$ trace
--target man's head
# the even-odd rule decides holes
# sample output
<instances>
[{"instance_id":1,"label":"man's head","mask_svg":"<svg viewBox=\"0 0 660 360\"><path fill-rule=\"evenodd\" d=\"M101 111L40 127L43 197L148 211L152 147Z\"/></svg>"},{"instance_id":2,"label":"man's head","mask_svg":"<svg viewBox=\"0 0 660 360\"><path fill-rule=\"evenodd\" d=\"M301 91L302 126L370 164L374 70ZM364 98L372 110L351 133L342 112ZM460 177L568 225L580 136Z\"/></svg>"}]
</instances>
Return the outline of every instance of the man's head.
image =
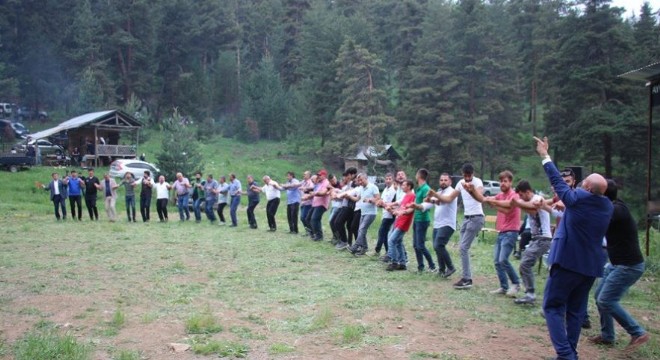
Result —
<instances>
[{"instance_id":1,"label":"man's head","mask_svg":"<svg viewBox=\"0 0 660 360\"><path fill-rule=\"evenodd\" d=\"M77 172L76 170L72 170L71 173L70 172L72 178L77 178Z\"/></svg>"},{"instance_id":2,"label":"man's head","mask_svg":"<svg viewBox=\"0 0 660 360\"><path fill-rule=\"evenodd\" d=\"M158 179L160 183L163 183L165 181L165 177L162 175L160 175Z\"/></svg>"},{"instance_id":3,"label":"man's head","mask_svg":"<svg viewBox=\"0 0 660 360\"><path fill-rule=\"evenodd\" d=\"M451 186L452 182L451 178L449 174L445 172L441 174L439 180L439 184L440 188L444 190L450 186Z\"/></svg>"},{"instance_id":4,"label":"man's head","mask_svg":"<svg viewBox=\"0 0 660 360\"><path fill-rule=\"evenodd\" d=\"M294 179L295 177L295 173L291 171L287 172L287 179L290 181Z\"/></svg>"},{"instance_id":5,"label":"man's head","mask_svg":"<svg viewBox=\"0 0 660 360\"><path fill-rule=\"evenodd\" d=\"M221 176L219 179L219 182L224 184L226 182L226 178L225 176Z\"/></svg>"},{"instance_id":6,"label":"man's head","mask_svg":"<svg viewBox=\"0 0 660 360\"><path fill-rule=\"evenodd\" d=\"M51 176L53 179L54 180L58 180L59 176L59 174L55 172L54 171L51 175Z\"/></svg>"},{"instance_id":7,"label":"man's head","mask_svg":"<svg viewBox=\"0 0 660 360\"><path fill-rule=\"evenodd\" d=\"M208 182L212 182L213 180L213 176L212 174L208 174L207 176L207 180ZM201 174L200 175L201 177Z\"/></svg>"},{"instance_id":8,"label":"man's head","mask_svg":"<svg viewBox=\"0 0 660 360\"><path fill-rule=\"evenodd\" d=\"M133 178L133 174L131 172L127 172L125 175L125 179L130 180Z\"/></svg>"},{"instance_id":9,"label":"man's head","mask_svg":"<svg viewBox=\"0 0 660 360\"><path fill-rule=\"evenodd\" d=\"M149 170L145 170L144 173L144 177L148 178L150 176L150 172Z\"/></svg>"},{"instance_id":10,"label":"man's head","mask_svg":"<svg viewBox=\"0 0 660 360\"><path fill-rule=\"evenodd\" d=\"M312 175L311 177L311 172L309 171L305 171L303 174L303 178L304 180L308 180L311 179Z\"/></svg>"},{"instance_id":11,"label":"man's head","mask_svg":"<svg viewBox=\"0 0 660 360\"><path fill-rule=\"evenodd\" d=\"M365 186L368 184L368 180L366 174L362 173L357 174L355 181L356 180L357 185Z\"/></svg>"},{"instance_id":12,"label":"man's head","mask_svg":"<svg viewBox=\"0 0 660 360\"><path fill-rule=\"evenodd\" d=\"M253 176L251 175L247 175L247 181L248 183L252 183L254 180Z\"/></svg>"},{"instance_id":13,"label":"man's head","mask_svg":"<svg viewBox=\"0 0 660 360\"><path fill-rule=\"evenodd\" d=\"M604 194L606 197L612 201L616 200L618 196L618 187L615 181L611 179L607 179L607 188Z\"/></svg>"},{"instance_id":14,"label":"man's head","mask_svg":"<svg viewBox=\"0 0 660 360\"><path fill-rule=\"evenodd\" d=\"M350 168L346 169L345 174L349 174L348 175L350 179L351 180L355 179L355 178L357 175L357 168L353 167L348 167Z\"/></svg>"},{"instance_id":15,"label":"man's head","mask_svg":"<svg viewBox=\"0 0 660 360\"><path fill-rule=\"evenodd\" d=\"M425 183L427 180L429 174L428 170L424 168L420 168L416 173L416 179L419 185L420 184Z\"/></svg>"},{"instance_id":16,"label":"man's head","mask_svg":"<svg viewBox=\"0 0 660 360\"><path fill-rule=\"evenodd\" d=\"M89 177L93 177L94 175L94 170L95 169L92 168L88 169L88 175Z\"/></svg>"},{"instance_id":17,"label":"man's head","mask_svg":"<svg viewBox=\"0 0 660 360\"><path fill-rule=\"evenodd\" d=\"M413 190L414 186L414 183L410 180L406 179L401 183L402 189L403 191L407 193Z\"/></svg>"},{"instance_id":18,"label":"man's head","mask_svg":"<svg viewBox=\"0 0 660 360\"><path fill-rule=\"evenodd\" d=\"M198 180L199 181L202 177L202 173L198 171L198 172L195 173L195 177L197 181Z\"/></svg>"},{"instance_id":19,"label":"man's head","mask_svg":"<svg viewBox=\"0 0 660 360\"><path fill-rule=\"evenodd\" d=\"M234 181L236 179L236 175L234 173L230 173L229 177L230 179L230 181Z\"/></svg>"},{"instance_id":20,"label":"man's head","mask_svg":"<svg viewBox=\"0 0 660 360\"><path fill-rule=\"evenodd\" d=\"M104 173L103 177L104 177L105 180L109 180L110 177L108 173Z\"/></svg>"},{"instance_id":21,"label":"man's head","mask_svg":"<svg viewBox=\"0 0 660 360\"><path fill-rule=\"evenodd\" d=\"M310 179L311 179L312 183L317 183L319 180L317 175L312 175Z\"/></svg>"},{"instance_id":22,"label":"man's head","mask_svg":"<svg viewBox=\"0 0 660 360\"><path fill-rule=\"evenodd\" d=\"M473 177L474 172L474 168L472 164L468 163L465 163L462 167L462 172L463 178L465 182L471 182Z\"/></svg>"},{"instance_id":23,"label":"man's head","mask_svg":"<svg viewBox=\"0 0 660 360\"><path fill-rule=\"evenodd\" d=\"M576 179L574 171L570 168L564 168L566 169L562 170L561 175L563 179L569 187L574 188L576 187Z\"/></svg>"},{"instance_id":24,"label":"man's head","mask_svg":"<svg viewBox=\"0 0 660 360\"><path fill-rule=\"evenodd\" d=\"M321 169L317 174L318 181L322 181L326 179L328 174L326 170L325 169Z\"/></svg>"},{"instance_id":25,"label":"man's head","mask_svg":"<svg viewBox=\"0 0 660 360\"><path fill-rule=\"evenodd\" d=\"M388 187L390 187L393 181L393 177L394 178L392 173L386 173L384 177L385 186Z\"/></svg>"},{"instance_id":26,"label":"man's head","mask_svg":"<svg viewBox=\"0 0 660 360\"><path fill-rule=\"evenodd\" d=\"M502 192L508 192L511 188L513 179L513 175L510 171L506 170L504 171L503 171L499 174L500 188Z\"/></svg>"},{"instance_id":27,"label":"man's head","mask_svg":"<svg viewBox=\"0 0 660 360\"><path fill-rule=\"evenodd\" d=\"M183 177L182 173L178 172L177 174L176 172L176 176L177 180L182 180L183 178Z\"/></svg>"},{"instance_id":28,"label":"man's head","mask_svg":"<svg viewBox=\"0 0 660 360\"><path fill-rule=\"evenodd\" d=\"M267 175L263 176L262 180L265 184L269 184L271 180L272 179L268 176Z\"/></svg>"},{"instance_id":29,"label":"man's head","mask_svg":"<svg viewBox=\"0 0 660 360\"><path fill-rule=\"evenodd\" d=\"M407 179L407 176L405 172L406 171L400 170L398 172L397 170L395 181L400 184Z\"/></svg>"},{"instance_id":30,"label":"man's head","mask_svg":"<svg viewBox=\"0 0 660 360\"><path fill-rule=\"evenodd\" d=\"M329 182L334 186L338 183L338 179L337 178L334 174L329 174L328 177Z\"/></svg>"},{"instance_id":31,"label":"man's head","mask_svg":"<svg viewBox=\"0 0 660 360\"><path fill-rule=\"evenodd\" d=\"M515 189L515 191L523 201L529 201L533 198L534 192L532 188L530 183L526 180L520 180L517 185Z\"/></svg>"},{"instance_id":32,"label":"man's head","mask_svg":"<svg viewBox=\"0 0 660 360\"><path fill-rule=\"evenodd\" d=\"M607 180L599 174L595 173L588 176L582 182L582 188L594 194L599 195L603 195L608 187Z\"/></svg>"}]
</instances>

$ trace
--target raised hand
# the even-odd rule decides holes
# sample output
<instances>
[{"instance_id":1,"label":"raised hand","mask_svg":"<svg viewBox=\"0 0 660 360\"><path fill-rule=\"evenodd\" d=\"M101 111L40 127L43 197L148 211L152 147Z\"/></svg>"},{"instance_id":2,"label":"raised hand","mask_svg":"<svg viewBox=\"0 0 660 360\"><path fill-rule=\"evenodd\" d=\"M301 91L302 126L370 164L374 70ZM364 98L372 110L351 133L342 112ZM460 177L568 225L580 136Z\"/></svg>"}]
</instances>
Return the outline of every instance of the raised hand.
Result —
<instances>
[{"instance_id":1,"label":"raised hand","mask_svg":"<svg viewBox=\"0 0 660 360\"><path fill-rule=\"evenodd\" d=\"M539 137L533 137L536 141L536 150L538 154L542 157L544 157L548 156L549 143L547 137L543 137L543 139L537 138Z\"/></svg>"}]
</instances>

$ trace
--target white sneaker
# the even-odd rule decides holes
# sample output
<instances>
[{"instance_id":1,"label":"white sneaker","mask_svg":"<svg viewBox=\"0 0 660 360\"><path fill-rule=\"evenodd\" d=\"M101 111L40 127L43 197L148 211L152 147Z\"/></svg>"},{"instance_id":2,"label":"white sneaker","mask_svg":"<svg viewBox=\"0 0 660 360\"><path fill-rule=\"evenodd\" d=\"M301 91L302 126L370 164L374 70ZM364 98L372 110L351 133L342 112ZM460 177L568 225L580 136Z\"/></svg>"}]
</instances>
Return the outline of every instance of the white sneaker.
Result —
<instances>
[{"instance_id":1,"label":"white sneaker","mask_svg":"<svg viewBox=\"0 0 660 360\"><path fill-rule=\"evenodd\" d=\"M506 296L515 298L520 290L520 286L517 284L513 284L508 290L506 293Z\"/></svg>"},{"instance_id":2,"label":"white sneaker","mask_svg":"<svg viewBox=\"0 0 660 360\"><path fill-rule=\"evenodd\" d=\"M498 288L498 289L491 291L490 290L490 294L506 294L506 290L505 290L502 288Z\"/></svg>"}]
</instances>

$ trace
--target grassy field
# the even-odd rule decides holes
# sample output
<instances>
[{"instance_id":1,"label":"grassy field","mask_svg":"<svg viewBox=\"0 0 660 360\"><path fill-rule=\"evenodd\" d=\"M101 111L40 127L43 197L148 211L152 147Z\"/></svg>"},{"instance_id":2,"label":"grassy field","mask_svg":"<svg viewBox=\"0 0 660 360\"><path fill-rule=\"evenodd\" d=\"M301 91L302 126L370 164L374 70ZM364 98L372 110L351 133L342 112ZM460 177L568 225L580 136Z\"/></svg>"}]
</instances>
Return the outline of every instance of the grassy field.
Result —
<instances>
[{"instance_id":1,"label":"grassy field","mask_svg":"<svg viewBox=\"0 0 660 360\"><path fill-rule=\"evenodd\" d=\"M0 172L0 322L0 359L202 359L219 357L265 359L543 359L554 355L538 306L515 306L510 299L489 294L497 285L492 258L492 234L473 247L474 289L458 292L450 286L458 277L443 281L437 275L412 271L388 273L375 257L356 257L335 250L328 242L313 242L304 237L285 234L285 207L280 205L278 233L265 232L265 201L256 209L260 230L247 228L244 206L240 208L238 229L190 222L146 223L107 222L102 205L100 222L55 222L47 192L35 189L35 181L48 182L50 172L64 169L36 168L15 174ZM652 335L651 342L631 355L622 351L628 339L623 329L617 328L618 342L614 350L591 345L582 339L579 350L583 359L660 359L658 254L649 259L650 270L623 301ZM278 144L243 145L225 139L204 145L206 151L219 154L208 162L208 171L219 174L234 170L242 180L247 173L276 173L320 166L286 155L286 147ZM170 343L188 344L191 348L183 353L172 353ZM410 269L416 269L409 233L404 239L411 258ZM455 262L459 261L455 234L449 247ZM374 245L377 220L368 236L370 247ZM597 324L597 314L593 300L589 307L593 322ZM660 246L660 234L653 232L653 250ZM542 290L546 272L537 277L537 288ZM583 337L598 334L597 329L583 330ZM123 214L123 199L118 200L118 214Z\"/></svg>"}]
</instances>

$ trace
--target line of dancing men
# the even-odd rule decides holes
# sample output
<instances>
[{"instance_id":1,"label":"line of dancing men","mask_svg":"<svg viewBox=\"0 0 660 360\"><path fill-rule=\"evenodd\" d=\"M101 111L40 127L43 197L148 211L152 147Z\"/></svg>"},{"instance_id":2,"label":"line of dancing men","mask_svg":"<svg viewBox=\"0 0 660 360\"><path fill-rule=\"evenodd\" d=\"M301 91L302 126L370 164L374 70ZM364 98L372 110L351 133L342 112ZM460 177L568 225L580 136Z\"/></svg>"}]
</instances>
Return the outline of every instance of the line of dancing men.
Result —
<instances>
[{"instance_id":1,"label":"line of dancing men","mask_svg":"<svg viewBox=\"0 0 660 360\"><path fill-rule=\"evenodd\" d=\"M288 233L305 235L316 241L324 240L322 217L330 209L329 222L333 244L338 251L346 250L356 256L366 255L369 248L367 233L381 208L382 214L373 255L387 263L386 271L407 270L408 256L402 239L412 226L412 242L419 272L429 271L447 279L457 270L446 247L457 226L457 197L462 197L464 212L458 241L462 275L452 286L456 289L470 289L473 285L469 250L485 224L483 205L489 205L497 211L496 225L497 235L493 256L499 287L490 293L513 297L516 304L535 304L536 296L533 266L547 253L550 272L545 290L543 308L553 345L560 359L576 359L580 328L586 318L587 297L596 277L602 277L595 294L601 321L601 334L589 339L592 343L606 345L614 344L613 320L619 322L631 337L628 348L633 349L648 341L649 335L619 304L620 298L644 273L644 260L639 246L635 222L625 204L617 198L617 184L594 173L577 186L574 173L569 168L559 173L547 153L547 139L537 139L537 149L556 195L550 200L536 194L528 181L520 180L514 188L512 172L504 171L499 174L501 192L495 196L483 196L483 181L474 175L474 167L469 163L462 166L462 177L453 188L449 173L441 173L437 191L429 187L429 170L419 168L413 181L402 171L385 175L385 187L382 192L362 173L353 168L346 169L341 180L322 169L315 174L305 170L301 181L291 171L286 174L287 180L281 184L264 175L262 186L251 176L247 176L246 191L233 173L216 181L210 173L204 180L199 172L191 182L179 172L171 185L162 175L154 182L147 171L137 180L130 173L118 184L105 173L103 182L96 178L91 168L86 178L79 178L75 171L60 180L57 173L52 174L53 179L45 189L50 191L57 219L66 218L65 198L70 200L72 217L82 218L81 199L83 195L91 220L99 220L96 205L97 192L102 191L109 220L116 221L115 203L118 187L125 186L127 221L136 222L134 189L140 185L140 210L143 222L148 222L152 192L155 188L158 217L161 222L168 222L167 205L172 189L181 221L190 220L189 204L191 195L193 214L197 222L201 221L201 203L210 223L225 224L224 209L229 204L230 226L238 227L237 212L243 194L248 196L247 217L250 228L258 229L254 211L260 202L260 195L265 194L268 231L277 231L276 215L282 192L286 192ZM516 244L521 227L521 213L526 213L525 223L530 235L517 251ZM508 259L517 252L521 259L518 274ZM435 259L425 245L430 225ZM551 217L556 217L557 231L553 239ZM517 297L523 285L524 295Z\"/></svg>"}]
</instances>

